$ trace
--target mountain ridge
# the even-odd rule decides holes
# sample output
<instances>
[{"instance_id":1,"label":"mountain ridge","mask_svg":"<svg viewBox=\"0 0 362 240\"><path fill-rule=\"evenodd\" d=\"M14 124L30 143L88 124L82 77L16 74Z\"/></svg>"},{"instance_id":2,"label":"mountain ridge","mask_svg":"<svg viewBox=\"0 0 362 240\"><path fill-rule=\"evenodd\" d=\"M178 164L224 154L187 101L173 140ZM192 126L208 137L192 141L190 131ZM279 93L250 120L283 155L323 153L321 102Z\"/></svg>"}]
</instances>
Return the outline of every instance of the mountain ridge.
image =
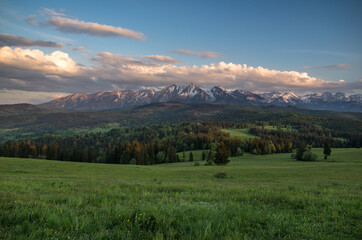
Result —
<instances>
[{"instance_id":1,"label":"mountain ridge","mask_svg":"<svg viewBox=\"0 0 362 240\"><path fill-rule=\"evenodd\" d=\"M335 93L325 92L322 94L315 93L302 96L298 96L292 92L280 92L276 91L268 93L258 94L240 89L232 90L228 90L220 86L215 86L209 89L204 89L194 83L191 83L185 87L180 87L174 84L165 87L159 90L151 88L139 90L129 90L103 91L95 93L76 93L41 104L39 106L51 108L71 109L82 110L90 110L123 109L132 108L152 103L165 102L204 103L222 104L231 105L256 105L293 106L301 108L320 110L349 111L354 112L362 112L362 94L356 94L348 96L344 93L340 92Z\"/></svg>"}]
</instances>

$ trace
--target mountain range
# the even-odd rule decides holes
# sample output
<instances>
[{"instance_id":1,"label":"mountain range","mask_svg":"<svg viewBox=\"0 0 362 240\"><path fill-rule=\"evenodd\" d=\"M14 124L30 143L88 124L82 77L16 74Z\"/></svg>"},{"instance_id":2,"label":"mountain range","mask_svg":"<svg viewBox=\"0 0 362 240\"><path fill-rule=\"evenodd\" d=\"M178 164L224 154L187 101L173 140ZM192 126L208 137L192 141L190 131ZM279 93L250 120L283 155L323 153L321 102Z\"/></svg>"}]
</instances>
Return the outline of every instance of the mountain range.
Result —
<instances>
[{"instance_id":1,"label":"mountain range","mask_svg":"<svg viewBox=\"0 0 362 240\"><path fill-rule=\"evenodd\" d=\"M261 106L265 105L282 106L292 106L309 109L320 110L326 110L358 112L362 112L362 94L357 94L348 96L344 93L340 92L335 93L325 92L322 94L315 93L302 96L298 96L291 92L274 92L258 94L242 90L228 90L222 87L218 86L208 89L204 89L191 82L187 87L180 87L174 84L163 88L159 91L152 88L140 90L128 90L106 91L88 94L84 93L77 93L41 104L40 106L54 108L84 110L91 110L95 111L113 109L127 109L152 103L169 102L196 103L205 103L235 105L256 105Z\"/></svg>"}]
</instances>

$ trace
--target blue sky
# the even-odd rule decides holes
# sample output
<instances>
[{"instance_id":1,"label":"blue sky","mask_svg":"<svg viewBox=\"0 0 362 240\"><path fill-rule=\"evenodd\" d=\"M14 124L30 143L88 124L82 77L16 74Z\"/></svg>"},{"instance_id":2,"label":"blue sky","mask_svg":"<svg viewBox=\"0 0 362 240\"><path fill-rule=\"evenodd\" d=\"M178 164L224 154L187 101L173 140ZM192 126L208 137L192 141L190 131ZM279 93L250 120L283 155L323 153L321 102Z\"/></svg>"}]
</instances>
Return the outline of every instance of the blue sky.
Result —
<instances>
[{"instance_id":1,"label":"blue sky","mask_svg":"<svg viewBox=\"0 0 362 240\"><path fill-rule=\"evenodd\" d=\"M264 1L258 0L236 1L62 1L8 1L0 0L0 33L7 35L2 37L7 39L0 54L0 102L6 102L4 98L10 99L9 94L16 93L25 101L35 102L41 100L33 96L34 94L46 98L57 95L52 93L65 94L75 92L92 92L127 88L158 87L173 83L182 85L192 81L202 86L221 85L230 88L240 88L256 91L267 91L274 87L278 89L300 92L329 90L361 93L362 65L361 57L362 53L362 1L343 0L335 1ZM128 29L146 37L142 40L122 35L109 36L91 29L91 22L104 27ZM8 35L34 40L51 41L65 46L60 48L13 44ZM176 62L155 61L145 57L151 55L172 57ZM62 20L71 20L74 26L59 27ZM67 66L57 64L63 56L67 58ZM59 68L45 67L52 60ZM29 65L25 58L30 54L34 60ZM46 57L56 51L66 55L61 55ZM25 19L35 20L38 24L28 24ZM73 50L80 46L85 48L81 51ZM80 31L78 22L84 27Z\"/></svg>"}]
</instances>

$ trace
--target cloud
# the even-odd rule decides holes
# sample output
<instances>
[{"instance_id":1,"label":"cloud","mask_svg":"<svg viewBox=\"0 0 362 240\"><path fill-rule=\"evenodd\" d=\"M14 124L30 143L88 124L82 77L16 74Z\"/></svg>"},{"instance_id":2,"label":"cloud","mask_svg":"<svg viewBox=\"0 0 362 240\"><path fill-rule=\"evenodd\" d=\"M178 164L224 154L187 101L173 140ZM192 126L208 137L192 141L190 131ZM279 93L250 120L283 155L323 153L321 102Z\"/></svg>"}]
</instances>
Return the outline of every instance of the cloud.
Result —
<instances>
[{"instance_id":1,"label":"cloud","mask_svg":"<svg viewBox=\"0 0 362 240\"><path fill-rule=\"evenodd\" d=\"M260 67L254 67L238 64L221 62L198 66L177 66L173 64L151 61L105 52L96 54L92 59L93 66L89 67L83 66L77 63L66 53L59 51L46 54L39 50L2 47L0 51L0 89L7 89L58 92L94 92L113 89L118 87L123 88L135 89L141 86L150 87L158 87L174 83L183 85L193 81L204 87L219 85L230 88L265 91L278 90L304 91L308 90L317 91L329 89L349 89L349 84L342 80L338 81L328 81L310 76L306 72L286 71L281 71Z\"/></svg>"},{"instance_id":2,"label":"cloud","mask_svg":"<svg viewBox=\"0 0 362 240\"><path fill-rule=\"evenodd\" d=\"M86 34L95 36L108 37L121 37L130 38L138 40L145 40L145 37L143 33L134 31L129 29L107 25L100 24L98 23L81 21L77 19L72 19L60 16L54 13L49 12L49 8L44 14L52 15L50 18L46 18L44 23L35 19L39 16L33 15L28 16L25 20L28 24L37 25L41 27L50 26L55 27L58 31L66 33Z\"/></svg>"},{"instance_id":3,"label":"cloud","mask_svg":"<svg viewBox=\"0 0 362 240\"><path fill-rule=\"evenodd\" d=\"M71 93L54 92L48 93L50 92L32 91L13 90L5 89L0 89L0 104L8 104L25 103L38 104L50 101L57 98L66 96L70 94Z\"/></svg>"},{"instance_id":4,"label":"cloud","mask_svg":"<svg viewBox=\"0 0 362 240\"><path fill-rule=\"evenodd\" d=\"M146 59L147 59L158 62L163 63L168 63L175 64L173 63L178 63L182 62L178 60L168 56L156 55L147 55L145 56L141 56L141 58Z\"/></svg>"},{"instance_id":5,"label":"cloud","mask_svg":"<svg viewBox=\"0 0 362 240\"><path fill-rule=\"evenodd\" d=\"M176 49L178 50L174 50L171 52L177 53L183 55L198 56L202 58L218 58L219 56L219 54L215 52L208 51L204 52L198 52L182 49Z\"/></svg>"},{"instance_id":6,"label":"cloud","mask_svg":"<svg viewBox=\"0 0 362 240\"><path fill-rule=\"evenodd\" d=\"M89 35L105 37L123 37L130 38L138 40L145 40L146 37L143 33L128 29L120 27L116 27L108 25L101 24L93 22L87 22L76 19L72 19L66 16L66 14L57 12L52 9L44 8L40 11L38 11L38 14L29 15L24 21L31 25L36 25L40 27L46 27L48 26L55 27L58 31L66 33L87 34ZM37 20L39 16L40 17L45 17L45 20L41 21Z\"/></svg>"},{"instance_id":7,"label":"cloud","mask_svg":"<svg viewBox=\"0 0 362 240\"><path fill-rule=\"evenodd\" d=\"M42 23L36 20L37 16L36 14L32 14L34 15L29 15L26 19L25 17L25 22L29 24L30 25L35 25L42 26Z\"/></svg>"},{"instance_id":8,"label":"cloud","mask_svg":"<svg viewBox=\"0 0 362 240\"><path fill-rule=\"evenodd\" d=\"M98 53L95 58L92 58L93 61L100 63L105 67L112 67L116 68L136 66L147 66L149 67L154 66L158 66L156 63L149 61L138 60L131 57L117 54L113 54L108 52L104 52L102 53Z\"/></svg>"},{"instance_id":9,"label":"cloud","mask_svg":"<svg viewBox=\"0 0 362 240\"><path fill-rule=\"evenodd\" d=\"M72 19L61 17L51 17L46 20L47 24L55 27L59 31L67 33L87 34L90 35L106 37L113 37L118 36L140 40L144 40L145 38L144 34L139 32L119 27L115 27L107 25L98 24L98 23L80 21L76 19Z\"/></svg>"},{"instance_id":10,"label":"cloud","mask_svg":"<svg viewBox=\"0 0 362 240\"><path fill-rule=\"evenodd\" d=\"M112 82L114 84L129 84L149 86L162 85L172 83L188 84L192 80L202 85L221 85L233 88L262 89L266 90L275 89L279 90L284 89L292 90L297 89L310 89L333 88L345 84L343 80L335 82L331 81L327 81L309 76L308 74L304 72L271 70L261 67L256 68L245 65L221 62L208 65L195 66L177 66L170 64L151 64L145 61L137 61L132 58L128 57L126 62L124 56L107 53L100 53L93 60L99 63L95 68L98 75L97 78Z\"/></svg>"},{"instance_id":11,"label":"cloud","mask_svg":"<svg viewBox=\"0 0 362 240\"><path fill-rule=\"evenodd\" d=\"M45 8L44 7L42 11L40 11L41 16L42 15L46 15L59 16L67 16L63 13L61 13L54 11L56 10Z\"/></svg>"},{"instance_id":12,"label":"cloud","mask_svg":"<svg viewBox=\"0 0 362 240\"><path fill-rule=\"evenodd\" d=\"M334 65L325 65L309 66L305 66L302 68L307 69L321 69L338 70L349 70L354 68L350 65L346 64L336 64Z\"/></svg>"},{"instance_id":13,"label":"cloud","mask_svg":"<svg viewBox=\"0 0 362 240\"><path fill-rule=\"evenodd\" d=\"M73 60L69 57L67 53L60 51L55 51L49 54L45 54L41 51L36 49L25 49L17 48L13 49L9 47L2 47L0 50L0 64L1 64L7 67L25 70L40 72L44 74L58 75L63 76L69 76L76 75L80 71L81 67Z\"/></svg>"},{"instance_id":14,"label":"cloud","mask_svg":"<svg viewBox=\"0 0 362 240\"><path fill-rule=\"evenodd\" d=\"M87 52L88 53L92 51L88 49L87 50L84 46L80 46L78 47L72 48L72 51L76 51Z\"/></svg>"},{"instance_id":15,"label":"cloud","mask_svg":"<svg viewBox=\"0 0 362 240\"><path fill-rule=\"evenodd\" d=\"M36 46L40 47L59 48L64 48L64 45L62 44L50 41L34 40L27 38L22 37L8 34L0 34L0 47L7 46L14 46L29 47Z\"/></svg>"}]
</instances>

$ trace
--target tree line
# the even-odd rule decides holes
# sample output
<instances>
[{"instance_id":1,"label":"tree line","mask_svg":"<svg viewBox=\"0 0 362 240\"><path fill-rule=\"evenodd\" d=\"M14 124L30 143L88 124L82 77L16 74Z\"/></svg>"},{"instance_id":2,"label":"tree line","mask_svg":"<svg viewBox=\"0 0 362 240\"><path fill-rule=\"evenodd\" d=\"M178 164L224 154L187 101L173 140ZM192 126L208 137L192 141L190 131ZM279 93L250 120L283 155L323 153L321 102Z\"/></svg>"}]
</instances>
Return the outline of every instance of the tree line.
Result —
<instances>
[{"instance_id":1,"label":"tree line","mask_svg":"<svg viewBox=\"0 0 362 240\"><path fill-rule=\"evenodd\" d=\"M214 159L218 149L222 142L229 157L230 156L239 156L246 152L257 154L290 153L302 141L317 147L322 146L326 138L330 139L330 147L346 146L346 144L339 145L339 141L324 135L320 136L312 132L307 134L306 127L290 132L281 130L283 123L273 122L278 130L262 129L268 122L256 122L252 123L214 122L195 123L183 122L185 123L144 126L133 128L119 128L104 132L90 133L65 136L46 135L30 140L16 141L9 141L0 145L0 155L8 157L35 158L54 160L101 163L126 164L148 165L184 161L178 157L177 152L196 150L209 150L208 158ZM250 128L250 133L260 137L246 139L236 138L223 131L222 128L243 128L252 126L262 126Z\"/></svg>"}]
</instances>

